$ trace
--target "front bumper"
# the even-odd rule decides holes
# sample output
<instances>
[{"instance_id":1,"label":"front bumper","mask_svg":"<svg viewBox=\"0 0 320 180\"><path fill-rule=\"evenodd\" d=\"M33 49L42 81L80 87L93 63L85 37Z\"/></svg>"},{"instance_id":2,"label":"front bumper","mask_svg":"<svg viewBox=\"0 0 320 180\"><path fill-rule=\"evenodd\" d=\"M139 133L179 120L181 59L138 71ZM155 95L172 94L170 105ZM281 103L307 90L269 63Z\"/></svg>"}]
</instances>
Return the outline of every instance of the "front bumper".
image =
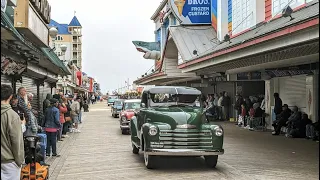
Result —
<instances>
[{"instance_id":1,"label":"front bumper","mask_svg":"<svg viewBox=\"0 0 320 180\"><path fill-rule=\"evenodd\" d=\"M129 125L120 125L120 128L123 129L129 129Z\"/></svg>"},{"instance_id":2,"label":"front bumper","mask_svg":"<svg viewBox=\"0 0 320 180\"><path fill-rule=\"evenodd\" d=\"M123 129L129 129L130 127L130 121L121 121L120 128Z\"/></svg>"},{"instance_id":3,"label":"front bumper","mask_svg":"<svg viewBox=\"0 0 320 180\"><path fill-rule=\"evenodd\" d=\"M224 149L218 150L206 150L188 149L149 149L151 150L147 150L146 153L148 155L166 156L205 156L216 155L220 155L224 154Z\"/></svg>"}]
</instances>

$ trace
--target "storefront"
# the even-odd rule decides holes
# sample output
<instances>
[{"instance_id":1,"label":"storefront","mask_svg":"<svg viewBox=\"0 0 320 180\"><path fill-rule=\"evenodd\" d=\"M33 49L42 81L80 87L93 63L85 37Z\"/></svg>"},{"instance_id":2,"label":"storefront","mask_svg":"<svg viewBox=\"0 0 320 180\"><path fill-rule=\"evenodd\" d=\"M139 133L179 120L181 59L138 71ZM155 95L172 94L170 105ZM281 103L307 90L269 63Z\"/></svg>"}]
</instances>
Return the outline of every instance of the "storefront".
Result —
<instances>
[{"instance_id":1,"label":"storefront","mask_svg":"<svg viewBox=\"0 0 320 180\"><path fill-rule=\"evenodd\" d=\"M273 93L279 93L280 97L282 100L283 104L288 104L290 107L297 106L301 112L308 114L310 119L315 122L318 121L318 110L319 108L317 98L318 100L319 86L318 82L319 78L319 63L311 63L313 64L300 65L292 67L287 67L275 69L269 69L265 71L270 75L271 79L266 81L266 96L267 96L271 106L269 110L271 115L274 104Z\"/></svg>"}]
</instances>

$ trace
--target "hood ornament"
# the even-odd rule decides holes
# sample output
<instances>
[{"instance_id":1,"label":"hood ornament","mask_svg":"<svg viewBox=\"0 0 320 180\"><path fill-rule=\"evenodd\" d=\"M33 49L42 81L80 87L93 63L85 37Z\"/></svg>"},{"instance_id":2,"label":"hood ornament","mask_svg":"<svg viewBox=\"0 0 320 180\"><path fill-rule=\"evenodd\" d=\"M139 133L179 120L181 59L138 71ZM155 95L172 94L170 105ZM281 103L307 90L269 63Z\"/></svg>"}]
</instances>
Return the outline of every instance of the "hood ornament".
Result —
<instances>
[{"instance_id":1,"label":"hood ornament","mask_svg":"<svg viewBox=\"0 0 320 180\"><path fill-rule=\"evenodd\" d=\"M177 125L177 128L184 129L192 129L197 128L195 127L197 126L188 124L184 124L182 125Z\"/></svg>"}]
</instances>

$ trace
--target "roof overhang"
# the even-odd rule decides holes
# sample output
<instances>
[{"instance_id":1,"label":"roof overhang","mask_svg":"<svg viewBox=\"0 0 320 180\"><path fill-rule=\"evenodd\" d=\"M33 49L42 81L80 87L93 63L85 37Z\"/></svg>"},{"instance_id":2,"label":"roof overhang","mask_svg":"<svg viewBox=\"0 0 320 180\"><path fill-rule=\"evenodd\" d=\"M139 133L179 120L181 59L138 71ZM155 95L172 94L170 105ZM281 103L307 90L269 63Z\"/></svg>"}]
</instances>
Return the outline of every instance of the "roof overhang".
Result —
<instances>
[{"instance_id":1,"label":"roof overhang","mask_svg":"<svg viewBox=\"0 0 320 180\"><path fill-rule=\"evenodd\" d=\"M290 21L290 19L282 17L269 22L267 22L251 30L231 39L231 43L227 42L222 43L210 51L205 54L185 62L178 67L184 71L181 72L193 72L202 68L214 65L223 61L230 61L230 60L244 57L260 53L267 51L285 47L294 43L299 43L308 41L312 39L319 39L319 13L318 2L307 6L291 15L295 18ZM312 37L309 37L309 31L315 30L317 33L312 32ZM292 38L292 33L302 38Z\"/></svg>"},{"instance_id":2,"label":"roof overhang","mask_svg":"<svg viewBox=\"0 0 320 180\"><path fill-rule=\"evenodd\" d=\"M208 69L212 72L224 72L231 69L242 67L255 65L261 63L270 62L274 62L278 60L284 60L283 58L291 59L290 58L305 56L318 53L318 46L317 42L319 38L319 19L318 18L309 21L274 33L254 40L213 54L207 57L203 57L178 66L184 72L203 72L203 70ZM231 65L228 67L225 65ZM274 58L278 57L278 59Z\"/></svg>"},{"instance_id":3,"label":"roof overhang","mask_svg":"<svg viewBox=\"0 0 320 180\"><path fill-rule=\"evenodd\" d=\"M153 20L154 20L158 17L159 13L166 5L168 1L169 0L163 0L160 4L157 9L154 13L150 19Z\"/></svg>"}]
</instances>

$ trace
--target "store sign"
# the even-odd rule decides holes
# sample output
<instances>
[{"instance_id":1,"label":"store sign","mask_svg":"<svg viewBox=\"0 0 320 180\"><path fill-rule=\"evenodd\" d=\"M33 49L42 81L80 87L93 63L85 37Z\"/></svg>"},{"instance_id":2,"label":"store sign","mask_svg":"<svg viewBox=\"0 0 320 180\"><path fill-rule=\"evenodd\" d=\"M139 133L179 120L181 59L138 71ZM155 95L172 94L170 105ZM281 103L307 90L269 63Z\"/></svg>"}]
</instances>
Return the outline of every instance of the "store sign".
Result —
<instances>
[{"instance_id":1,"label":"store sign","mask_svg":"<svg viewBox=\"0 0 320 180\"><path fill-rule=\"evenodd\" d=\"M211 82L223 82L227 81L227 77L223 76L215 76L217 77L209 78L208 81Z\"/></svg>"},{"instance_id":2,"label":"store sign","mask_svg":"<svg viewBox=\"0 0 320 180\"><path fill-rule=\"evenodd\" d=\"M37 13L43 18L41 19L45 21L45 22L49 24L51 19L51 7L49 3L48 4L48 0L30 0L30 1L32 3L33 7L35 7ZM25 0L28 1L29 1L29 0Z\"/></svg>"},{"instance_id":3,"label":"store sign","mask_svg":"<svg viewBox=\"0 0 320 180\"><path fill-rule=\"evenodd\" d=\"M29 3L29 0L18 0L17 6L14 10L14 26L25 35L25 36L36 44L42 47L47 47L49 44L49 30L46 24L50 21L50 15L47 14L51 11L49 6L46 0L40 0L30 1L33 3Z\"/></svg>"},{"instance_id":4,"label":"store sign","mask_svg":"<svg viewBox=\"0 0 320 180\"><path fill-rule=\"evenodd\" d=\"M8 0L1 0L1 11L4 12L6 11L7 1Z\"/></svg>"},{"instance_id":5,"label":"store sign","mask_svg":"<svg viewBox=\"0 0 320 180\"><path fill-rule=\"evenodd\" d=\"M261 80L261 72L247 72L243 73L238 73L237 76L237 80Z\"/></svg>"},{"instance_id":6,"label":"store sign","mask_svg":"<svg viewBox=\"0 0 320 180\"><path fill-rule=\"evenodd\" d=\"M317 63L313 63L313 64L302 65L289 67L274 69L267 69L265 70L266 72L271 78L276 77L280 77L291 76L307 74L313 74L313 71L311 70L317 69L315 68L319 65Z\"/></svg>"},{"instance_id":7,"label":"store sign","mask_svg":"<svg viewBox=\"0 0 320 180\"><path fill-rule=\"evenodd\" d=\"M211 0L175 0L169 0L170 6L172 10L178 19L180 20L181 24L211 24L212 18L211 13ZM213 1L215 2L217 0L212 0Z\"/></svg>"},{"instance_id":8,"label":"store sign","mask_svg":"<svg viewBox=\"0 0 320 180\"><path fill-rule=\"evenodd\" d=\"M47 26L45 25L43 21L40 20L36 13L31 6L29 6L29 10L28 23L29 28L41 41L47 45L48 45L48 41L49 33Z\"/></svg>"}]
</instances>

